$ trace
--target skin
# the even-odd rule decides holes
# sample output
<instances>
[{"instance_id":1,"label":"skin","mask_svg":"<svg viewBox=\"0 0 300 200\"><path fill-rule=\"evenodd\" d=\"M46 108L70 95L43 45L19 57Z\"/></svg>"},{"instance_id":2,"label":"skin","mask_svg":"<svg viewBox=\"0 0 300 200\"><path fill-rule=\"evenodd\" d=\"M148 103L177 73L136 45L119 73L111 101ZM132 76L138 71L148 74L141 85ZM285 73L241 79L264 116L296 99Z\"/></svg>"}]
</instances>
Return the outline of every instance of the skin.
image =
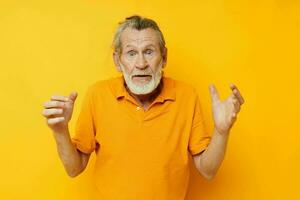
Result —
<instances>
[{"instance_id":1,"label":"skin","mask_svg":"<svg viewBox=\"0 0 300 200\"><path fill-rule=\"evenodd\" d=\"M140 73L155 72L159 69L159 65L162 61L162 66L164 69L167 59L167 51L166 47L162 53L159 45L159 39L155 31L150 28L138 31L139 30L128 28L124 30L121 36L122 50L121 55L114 51L113 56L114 62L116 67L119 72L124 73L120 66L122 64L127 72L131 74L131 73L135 72ZM151 103L159 93L159 86L154 91L149 94L143 95L137 95L128 90L129 94L134 97L140 105L142 107L146 110ZM143 85L151 79L148 77L146 78L134 78L133 82L138 85Z\"/></svg>"},{"instance_id":2,"label":"skin","mask_svg":"<svg viewBox=\"0 0 300 200\"><path fill-rule=\"evenodd\" d=\"M67 173L70 177L74 177L78 175L86 168L90 155L91 154L86 154L76 149L74 145L72 144L68 126L69 122L71 119L73 111L75 101L77 96L77 92L72 92L69 96L55 95L50 98L50 101L44 102L44 108L41 114L46 118L46 122L50 129L51 129L56 142L57 148L58 153L61 160Z\"/></svg>"},{"instance_id":3,"label":"skin","mask_svg":"<svg viewBox=\"0 0 300 200\"><path fill-rule=\"evenodd\" d=\"M230 87L232 91L231 95L223 101L220 100L218 93L214 85L210 85L210 94L212 102L212 108L214 124L212 139L206 150L198 154L193 156L193 160L196 168L207 180L211 180L216 174L224 158L229 136L230 131L237 118L237 115L240 110L241 106L244 102L243 98L237 87L233 84L231 84Z\"/></svg>"},{"instance_id":4,"label":"skin","mask_svg":"<svg viewBox=\"0 0 300 200\"><path fill-rule=\"evenodd\" d=\"M210 85L209 89L211 97L214 126L211 142L205 150L198 154L193 156L193 160L196 168L201 175L208 180L211 180L217 172L224 158L225 153L230 131L237 118L237 114L239 113L241 106L244 102L243 98L237 87L232 83L230 87L232 91L231 95L223 101L220 100L218 93L214 85ZM52 131L57 145L59 156L69 176L74 177L80 174L86 167L89 160L90 154L86 154L81 152L75 148L71 141L68 125L71 119L75 101L77 96L77 92L73 92L68 96L56 95L51 97L50 101L47 101L44 105L43 115L46 119L47 124ZM121 34L122 50L121 55L114 51L113 57L117 70L124 73L120 67L121 63L125 70L129 73L136 71L141 72L155 72L162 61L164 68L167 60L167 49L160 51L159 44L159 40L155 32L151 29L146 29L139 31L128 28ZM149 94L143 95L137 95L128 91L146 111L160 91L159 87ZM149 81L150 77L136 78L133 81L137 84L141 85Z\"/></svg>"}]
</instances>

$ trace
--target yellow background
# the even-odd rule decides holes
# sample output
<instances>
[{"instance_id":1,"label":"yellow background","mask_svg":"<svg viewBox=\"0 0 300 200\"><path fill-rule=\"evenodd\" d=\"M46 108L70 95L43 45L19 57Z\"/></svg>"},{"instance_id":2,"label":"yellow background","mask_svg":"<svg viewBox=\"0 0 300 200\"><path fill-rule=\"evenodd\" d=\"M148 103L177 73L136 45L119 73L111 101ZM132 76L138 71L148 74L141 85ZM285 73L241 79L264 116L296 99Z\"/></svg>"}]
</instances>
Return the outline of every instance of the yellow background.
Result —
<instances>
[{"instance_id":1,"label":"yellow background","mask_svg":"<svg viewBox=\"0 0 300 200\"><path fill-rule=\"evenodd\" d=\"M299 133L300 94L299 90L300 2L296 0L240 0L164 1L160 0L142 1L111 1L84 0L80 1L0 1L0 110L1 114L0 139L1 156L0 175L0 198L5 200L18 199L38 200L43 199L70 199L75 200L92 198L89 182L94 156L91 159L87 169L82 175L73 179L67 176L57 154L54 139L41 114L43 102L47 101L52 94L68 95L73 89L79 93L71 126L72 131L80 108L83 96L88 86L98 80L118 75L113 65L111 44L113 33L119 21L132 14L139 14L157 20L165 36L169 52L168 63L166 70L167 75L194 85L200 93L208 131L212 130L212 121L210 99L208 88L209 83L215 83L223 100L230 94L229 85L232 81L238 85L246 101L231 134L225 159L215 178L211 182L206 181L197 173L192 165L191 180L187 200L203 199L207 200L282 199L299 199L300 160Z\"/></svg>"}]
</instances>

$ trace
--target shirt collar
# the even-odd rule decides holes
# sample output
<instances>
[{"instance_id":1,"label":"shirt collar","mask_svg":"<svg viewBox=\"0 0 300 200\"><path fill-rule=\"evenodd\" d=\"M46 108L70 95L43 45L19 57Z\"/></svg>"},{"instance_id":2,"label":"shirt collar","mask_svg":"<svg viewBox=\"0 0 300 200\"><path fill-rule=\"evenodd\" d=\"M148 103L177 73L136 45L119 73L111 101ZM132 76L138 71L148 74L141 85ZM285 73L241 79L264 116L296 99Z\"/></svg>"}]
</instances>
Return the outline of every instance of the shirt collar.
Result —
<instances>
[{"instance_id":1,"label":"shirt collar","mask_svg":"<svg viewBox=\"0 0 300 200\"><path fill-rule=\"evenodd\" d=\"M174 83L175 85L174 80L168 77L162 76L162 82L159 84L162 84L162 88L160 93L155 100L155 102L163 102L167 100L173 100L173 102L176 98ZM120 100L123 96L124 97L127 99L131 99L132 98L128 92L125 87L126 87L125 81L123 77L124 76L119 76L119 77L112 79L110 83L111 88L114 95L116 99Z\"/></svg>"}]
</instances>

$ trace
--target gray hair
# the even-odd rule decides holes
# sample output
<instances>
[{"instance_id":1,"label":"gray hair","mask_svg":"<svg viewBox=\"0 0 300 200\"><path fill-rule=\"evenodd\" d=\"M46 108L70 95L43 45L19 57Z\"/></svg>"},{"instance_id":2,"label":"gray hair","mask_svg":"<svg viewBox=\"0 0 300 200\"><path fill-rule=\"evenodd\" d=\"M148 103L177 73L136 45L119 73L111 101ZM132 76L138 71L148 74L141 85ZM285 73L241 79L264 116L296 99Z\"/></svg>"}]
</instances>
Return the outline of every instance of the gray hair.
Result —
<instances>
[{"instance_id":1,"label":"gray hair","mask_svg":"<svg viewBox=\"0 0 300 200\"><path fill-rule=\"evenodd\" d=\"M134 16L127 17L125 20L125 21L120 22L118 27L115 33L113 43L113 48L115 52L116 52L120 55L122 52L121 35L124 30L129 27L130 28L138 30L142 30L145 29L150 28L156 31L157 34L159 39L159 44L161 53L164 51L166 43L165 45L165 42L164 37L157 23L153 20L148 18L144 18L138 15L132 15Z\"/></svg>"}]
</instances>

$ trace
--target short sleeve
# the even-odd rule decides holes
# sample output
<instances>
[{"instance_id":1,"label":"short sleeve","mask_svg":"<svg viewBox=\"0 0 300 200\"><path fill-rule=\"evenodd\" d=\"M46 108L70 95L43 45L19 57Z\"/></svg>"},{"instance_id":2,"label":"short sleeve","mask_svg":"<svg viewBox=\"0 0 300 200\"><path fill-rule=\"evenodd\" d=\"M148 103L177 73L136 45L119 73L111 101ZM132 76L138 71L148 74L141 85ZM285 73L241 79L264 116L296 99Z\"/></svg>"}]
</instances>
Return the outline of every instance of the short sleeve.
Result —
<instances>
[{"instance_id":1,"label":"short sleeve","mask_svg":"<svg viewBox=\"0 0 300 200\"><path fill-rule=\"evenodd\" d=\"M211 138L211 137L206 130L204 124L203 115L201 109L201 107L198 95L196 93L196 97L194 107L194 112L192 126L190 135L189 140L189 150L192 155L196 155L196 154L200 153L205 150L210 142Z\"/></svg>"},{"instance_id":2,"label":"short sleeve","mask_svg":"<svg viewBox=\"0 0 300 200\"><path fill-rule=\"evenodd\" d=\"M71 139L73 144L75 145L77 149L84 153L90 154L91 153L95 150L96 145L96 141L95 137L96 133L95 128L95 122L93 114L94 113L94 109L92 96L92 92L91 88L89 88L83 100L83 101L80 113L75 126L75 133L73 138Z\"/></svg>"}]
</instances>

